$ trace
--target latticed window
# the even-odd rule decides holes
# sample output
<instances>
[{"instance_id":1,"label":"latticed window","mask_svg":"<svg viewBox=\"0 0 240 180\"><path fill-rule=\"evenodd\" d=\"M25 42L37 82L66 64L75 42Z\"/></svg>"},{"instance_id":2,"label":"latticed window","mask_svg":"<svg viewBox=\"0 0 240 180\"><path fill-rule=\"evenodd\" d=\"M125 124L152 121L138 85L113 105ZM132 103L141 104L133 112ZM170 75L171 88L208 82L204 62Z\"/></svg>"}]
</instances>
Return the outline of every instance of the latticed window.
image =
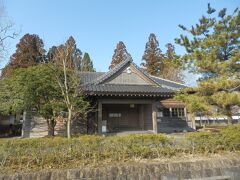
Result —
<instances>
[{"instance_id":1,"label":"latticed window","mask_svg":"<svg viewBox=\"0 0 240 180\"><path fill-rule=\"evenodd\" d=\"M170 117L170 109L168 108L164 108L163 111L163 116L166 117Z\"/></svg>"},{"instance_id":2,"label":"latticed window","mask_svg":"<svg viewBox=\"0 0 240 180\"><path fill-rule=\"evenodd\" d=\"M184 108L172 108L172 116L175 117L184 117Z\"/></svg>"},{"instance_id":3,"label":"latticed window","mask_svg":"<svg viewBox=\"0 0 240 180\"><path fill-rule=\"evenodd\" d=\"M174 117L178 117L178 108L172 108L172 116Z\"/></svg>"},{"instance_id":4,"label":"latticed window","mask_svg":"<svg viewBox=\"0 0 240 180\"><path fill-rule=\"evenodd\" d=\"M185 116L184 112L184 108L178 108L178 117L184 117Z\"/></svg>"},{"instance_id":5,"label":"latticed window","mask_svg":"<svg viewBox=\"0 0 240 180\"><path fill-rule=\"evenodd\" d=\"M185 108L172 108L172 111L170 111L170 108L164 108L163 111L163 116L166 117L172 117L170 116L175 117L184 117L185 116L184 109Z\"/></svg>"}]
</instances>

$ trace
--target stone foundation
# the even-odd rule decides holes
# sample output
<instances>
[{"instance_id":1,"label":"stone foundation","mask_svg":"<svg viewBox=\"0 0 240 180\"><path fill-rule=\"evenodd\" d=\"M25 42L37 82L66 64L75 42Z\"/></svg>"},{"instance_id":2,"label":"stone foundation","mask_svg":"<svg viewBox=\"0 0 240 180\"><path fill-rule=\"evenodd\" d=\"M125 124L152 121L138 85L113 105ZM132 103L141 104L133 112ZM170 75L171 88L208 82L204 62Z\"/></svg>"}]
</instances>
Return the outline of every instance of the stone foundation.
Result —
<instances>
[{"instance_id":1,"label":"stone foundation","mask_svg":"<svg viewBox=\"0 0 240 180\"><path fill-rule=\"evenodd\" d=\"M48 135L48 127L46 119L42 118L43 117L31 116L26 116L28 117L24 120L22 132L22 137L29 137L33 138L38 137L44 137ZM63 121L57 121L57 123L55 127L55 135L64 135L65 133L65 122Z\"/></svg>"},{"instance_id":2,"label":"stone foundation","mask_svg":"<svg viewBox=\"0 0 240 180\"><path fill-rule=\"evenodd\" d=\"M158 162L152 163L127 163L119 165L110 165L102 167L97 168L89 167L80 168L65 170L54 170L42 171L31 173L21 173L13 175L0 175L0 180L11 180L15 179L32 180L32 179L45 180L51 179L52 180L79 179L85 180L86 179L110 180L114 179L121 180L131 179L132 180L167 180L190 179L197 179L214 180L218 179L219 180L223 179L240 180L240 157L238 158L218 158L206 160L188 161L181 162L163 163Z\"/></svg>"},{"instance_id":3,"label":"stone foundation","mask_svg":"<svg viewBox=\"0 0 240 180\"><path fill-rule=\"evenodd\" d=\"M48 127L46 119L33 115L28 112L24 112L24 119L22 131L22 137L32 137L30 138L39 137L43 137L48 136ZM72 124L72 134L83 134L87 133L87 123L83 121L77 120L79 119L73 119ZM55 135L60 136L66 136L66 119L60 117L56 119L55 134Z\"/></svg>"}]
</instances>

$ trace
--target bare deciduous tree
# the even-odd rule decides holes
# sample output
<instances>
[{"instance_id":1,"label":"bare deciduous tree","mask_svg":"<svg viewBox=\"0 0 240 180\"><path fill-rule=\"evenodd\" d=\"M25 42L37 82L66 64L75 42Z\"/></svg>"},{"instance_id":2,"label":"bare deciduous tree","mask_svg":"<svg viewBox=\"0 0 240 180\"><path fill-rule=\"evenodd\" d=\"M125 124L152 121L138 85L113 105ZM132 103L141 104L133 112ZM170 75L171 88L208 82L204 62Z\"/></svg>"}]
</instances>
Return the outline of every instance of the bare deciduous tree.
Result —
<instances>
[{"instance_id":1,"label":"bare deciduous tree","mask_svg":"<svg viewBox=\"0 0 240 180\"><path fill-rule=\"evenodd\" d=\"M80 113L85 114L89 106L89 103L83 100L82 92L80 88L79 89L80 78L75 67L74 60L74 56L72 56L73 51L73 49L71 45L68 41L64 44L54 48L54 54L51 58L51 60L48 64L49 66L53 71L56 80L59 86L61 93L62 93L63 101L65 105L68 112L67 123L67 137L71 139L71 124L73 119L76 115Z\"/></svg>"},{"instance_id":2,"label":"bare deciduous tree","mask_svg":"<svg viewBox=\"0 0 240 180\"><path fill-rule=\"evenodd\" d=\"M7 40L10 39L14 39L17 35L18 34L13 27L14 27L14 25L9 19L6 14L5 9L6 8L2 5L0 5L0 57L1 61L5 56L7 51Z\"/></svg>"}]
</instances>

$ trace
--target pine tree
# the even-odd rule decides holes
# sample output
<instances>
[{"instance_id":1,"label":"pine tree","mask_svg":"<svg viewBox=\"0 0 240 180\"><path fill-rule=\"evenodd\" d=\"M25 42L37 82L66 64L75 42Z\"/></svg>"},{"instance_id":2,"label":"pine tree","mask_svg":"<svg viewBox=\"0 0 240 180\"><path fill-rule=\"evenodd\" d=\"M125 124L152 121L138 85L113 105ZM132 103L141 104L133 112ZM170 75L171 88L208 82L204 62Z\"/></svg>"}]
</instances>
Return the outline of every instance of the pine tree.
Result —
<instances>
[{"instance_id":1,"label":"pine tree","mask_svg":"<svg viewBox=\"0 0 240 180\"><path fill-rule=\"evenodd\" d=\"M232 15L226 15L226 8L219 11L218 16L213 17L214 13L216 10L208 4L207 16L202 16L199 21L199 23L189 29L180 24L179 27L189 35L187 36L181 35L175 42L185 47L187 53L183 57L189 66L193 67L191 70L202 75L198 87L193 91L197 92L193 95L185 95L180 97L192 107L193 107L192 100L195 99L195 100L199 99L202 103L200 107L206 107L201 109L195 108L194 111L204 111L209 113L213 113L211 106L217 107L218 110L214 113L219 113L228 117L229 123L232 123L231 108L235 105L240 105L240 92L231 92L230 89L240 85L239 76L240 78L240 40L240 12L238 8L234 11Z\"/></svg>"},{"instance_id":2,"label":"pine tree","mask_svg":"<svg viewBox=\"0 0 240 180\"><path fill-rule=\"evenodd\" d=\"M111 69L121 62L129 58L131 58L131 55L127 52L125 44L121 41L119 41L119 43L117 45L115 51L114 49L114 53L112 57L112 61L110 67L109 65L109 69Z\"/></svg>"},{"instance_id":3,"label":"pine tree","mask_svg":"<svg viewBox=\"0 0 240 180\"><path fill-rule=\"evenodd\" d=\"M162 51L160 50L158 41L155 34L153 33L151 33L146 44L144 54L142 57L142 59L143 63L141 64L149 74L157 76L159 76L160 72L160 66L161 60L163 57L161 53Z\"/></svg>"},{"instance_id":4,"label":"pine tree","mask_svg":"<svg viewBox=\"0 0 240 180\"><path fill-rule=\"evenodd\" d=\"M38 35L34 34L25 34L20 40L20 41L16 46L16 52L10 57L10 61L5 67L2 72L2 76L7 76L11 75L13 70L19 68L26 68L30 66L34 66L34 65L38 64L38 58L44 56L45 52L44 48L44 44L42 40L43 39L40 39Z\"/></svg>"},{"instance_id":5,"label":"pine tree","mask_svg":"<svg viewBox=\"0 0 240 180\"><path fill-rule=\"evenodd\" d=\"M91 61L90 57L88 53L84 53L84 54L81 65L81 71L86 72L95 72L95 68L94 70L92 59Z\"/></svg>"}]
</instances>

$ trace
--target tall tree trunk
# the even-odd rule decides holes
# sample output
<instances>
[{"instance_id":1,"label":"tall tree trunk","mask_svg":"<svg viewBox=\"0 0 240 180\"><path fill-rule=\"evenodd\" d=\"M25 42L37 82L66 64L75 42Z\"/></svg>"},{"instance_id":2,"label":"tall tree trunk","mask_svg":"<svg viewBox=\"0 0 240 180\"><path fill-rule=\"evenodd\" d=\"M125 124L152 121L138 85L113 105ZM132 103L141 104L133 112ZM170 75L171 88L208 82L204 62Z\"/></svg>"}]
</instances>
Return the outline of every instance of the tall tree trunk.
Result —
<instances>
[{"instance_id":1,"label":"tall tree trunk","mask_svg":"<svg viewBox=\"0 0 240 180\"><path fill-rule=\"evenodd\" d=\"M233 121L232 116L231 108L232 107L228 106L226 108L227 112L226 116L227 114L228 125L231 125L232 123L232 119Z\"/></svg>"},{"instance_id":2,"label":"tall tree trunk","mask_svg":"<svg viewBox=\"0 0 240 180\"><path fill-rule=\"evenodd\" d=\"M72 114L72 110L70 109L68 109L68 114L67 127L67 138L70 139L71 137L71 126Z\"/></svg>"},{"instance_id":3,"label":"tall tree trunk","mask_svg":"<svg viewBox=\"0 0 240 180\"><path fill-rule=\"evenodd\" d=\"M227 116L228 124L229 125L231 125L233 123L232 120L233 122L232 115L229 115Z\"/></svg>"},{"instance_id":4,"label":"tall tree trunk","mask_svg":"<svg viewBox=\"0 0 240 180\"><path fill-rule=\"evenodd\" d=\"M48 135L50 136L54 136L55 134L55 126L56 124L54 118L50 118L52 119L47 119L48 131Z\"/></svg>"}]
</instances>

